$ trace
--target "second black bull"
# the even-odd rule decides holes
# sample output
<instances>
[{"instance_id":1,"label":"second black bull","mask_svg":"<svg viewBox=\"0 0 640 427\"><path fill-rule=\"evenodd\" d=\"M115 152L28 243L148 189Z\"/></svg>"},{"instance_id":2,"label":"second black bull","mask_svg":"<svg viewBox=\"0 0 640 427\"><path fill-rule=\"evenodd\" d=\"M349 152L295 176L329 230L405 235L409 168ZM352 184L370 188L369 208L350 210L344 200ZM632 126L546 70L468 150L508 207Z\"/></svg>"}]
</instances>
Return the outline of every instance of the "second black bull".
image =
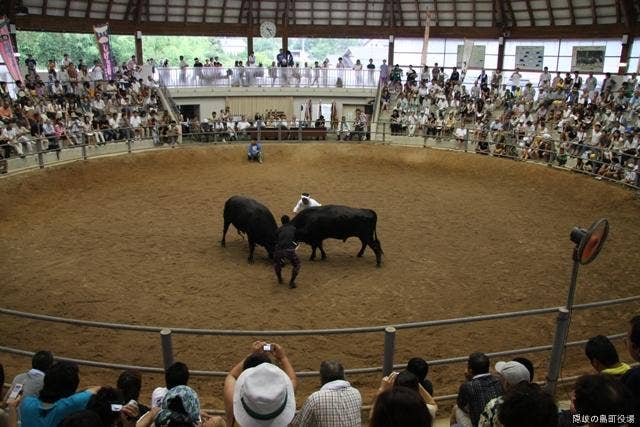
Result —
<instances>
[{"instance_id":1,"label":"second black bull","mask_svg":"<svg viewBox=\"0 0 640 427\"><path fill-rule=\"evenodd\" d=\"M375 211L368 209L361 209L338 205L326 205L305 209L290 221L296 228L296 240L309 244L313 248L310 260L314 260L316 255L316 249L320 249L322 259L326 259L326 254L323 248L323 240L330 238L346 241L350 237L358 237L363 245L356 256L361 257L368 245L376 255L376 264L380 268L383 251L376 232L377 216Z\"/></svg>"}]
</instances>

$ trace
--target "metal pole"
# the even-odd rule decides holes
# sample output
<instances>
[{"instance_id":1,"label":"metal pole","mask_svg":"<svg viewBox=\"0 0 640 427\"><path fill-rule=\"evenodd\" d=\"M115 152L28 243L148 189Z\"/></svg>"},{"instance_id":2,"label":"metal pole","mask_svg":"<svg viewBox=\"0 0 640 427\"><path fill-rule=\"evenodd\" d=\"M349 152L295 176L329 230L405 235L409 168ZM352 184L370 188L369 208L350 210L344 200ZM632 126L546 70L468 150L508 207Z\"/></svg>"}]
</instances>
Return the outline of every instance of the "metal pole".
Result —
<instances>
[{"instance_id":1,"label":"metal pole","mask_svg":"<svg viewBox=\"0 0 640 427\"><path fill-rule=\"evenodd\" d=\"M300 122L298 125L298 142L302 142L302 128Z\"/></svg>"},{"instance_id":2,"label":"metal pole","mask_svg":"<svg viewBox=\"0 0 640 427\"><path fill-rule=\"evenodd\" d=\"M131 148L131 140L129 139L128 138L126 142L127 146L127 150L130 155L132 151Z\"/></svg>"},{"instance_id":3,"label":"metal pole","mask_svg":"<svg viewBox=\"0 0 640 427\"><path fill-rule=\"evenodd\" d=\"M86 144L83 144L81 148L81 151L83 160L87 160L87 155Z\"/></svg>"},{"instance_id":4,"label":"metal pole","mask_svg":"<svg viewBox=\"0 0 640 427\"><path fill-rule=\"evenodd\" d=\"M174 362L172 341L171 330L167 328L160 330L163 361L164 366L165 370L169 368Z\"/></svg>"},{"instance_id":5,"label":"metal pole","mask_svg":"<svg viewBox=\"0 0 640 427\"><path fill-rule=\"evenodd\" d=\"M385 328L384 349L383 371L383 375L386 376L390 374L393 369L393 365L395 349L395 337L396 329L390 326Z\"/></svg>"},{"instance_id":6,"label":"metal pole","mask_svg":"<svg viewBox=\"0 0 640 427\"><path fill-rule=\"evenodd\" d=\"M45 165L44 162L44 158L42 150L37 153L38 158L38 162L39 168L43 169Z\"/></svg>"},{"instance_id":7,"label":"metal pole","mask_svg":"<svg viewBox=\"0 0 640 427\"><path fill-rule=\"evenodd\" d=\"M572 271L571 282L570 288L567 301L566 308L571 312L573 308L575 293L577 285L577 279L578 271L580 264L577 258L577 254L574 248L574 262Z\"/></svg>"},{"instance_id":8,"label":"metal pole","mask_svg":"<svg viewBox=\"0 0 640 427\"><path fill-rule=\"evenodd\" d=\"M569 328L570 312L566 307L560 307L558 313L554 341L550 358L549 369L547 374L545 390L552 395L554 395L557 383L562 365Z\"/></svg>"},{"instance_id":9,"label":"metal pole","mask_svg":"<svg viewBox=\"0 0 640 427\"><path fill-rule=\"evenodd\" d=\"M383 122L383 134L382 136L383 142L386 142L386 122Z\"/></svg>"}]
</instances>

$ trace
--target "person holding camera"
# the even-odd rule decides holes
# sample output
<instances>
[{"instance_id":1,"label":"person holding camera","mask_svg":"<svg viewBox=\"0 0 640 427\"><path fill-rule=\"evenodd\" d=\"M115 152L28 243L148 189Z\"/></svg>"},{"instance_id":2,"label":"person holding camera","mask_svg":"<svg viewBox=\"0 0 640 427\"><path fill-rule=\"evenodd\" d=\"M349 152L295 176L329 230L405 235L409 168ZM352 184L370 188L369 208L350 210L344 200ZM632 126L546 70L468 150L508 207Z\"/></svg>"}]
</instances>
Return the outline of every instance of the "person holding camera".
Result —
<instances>
[{"instance_id":1,"label":"person holding camera","mask_svg":"<svg viewBox=\"0 0 640 427\"><path fill-rule=\"evenodd\" d=\"M226 426L237 426L236 418L242 427L251 427L263 425L260 420L283 420L282 425L286 425L292 420L295 413L295 398L294 393L297 386L297 376L282 346L275 343L267 343L263 341L255 341L251 347L251 352L231 369L225 378L223 391L225 410ZM277 409L266 414L261 411L270 405ZM281 366L272 365L271 354ZM268 377L269 381L259 381Z\"/></svg>"}]
</instances>

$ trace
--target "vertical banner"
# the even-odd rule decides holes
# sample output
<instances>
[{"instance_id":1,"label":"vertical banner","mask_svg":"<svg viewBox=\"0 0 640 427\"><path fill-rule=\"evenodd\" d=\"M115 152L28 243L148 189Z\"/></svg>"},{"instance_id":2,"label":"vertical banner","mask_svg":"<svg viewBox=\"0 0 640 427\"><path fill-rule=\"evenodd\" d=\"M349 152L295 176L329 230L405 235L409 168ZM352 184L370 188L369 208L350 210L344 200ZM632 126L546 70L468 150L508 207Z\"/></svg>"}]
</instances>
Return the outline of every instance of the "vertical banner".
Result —
<instances>
[{"instance_id":1,"label":"vertical banner","mask_svg":"<svg viewBox=\"0 0 640 427\"><path fill-rule=\"evenodd\" d=\"M421 65L424 66L427 64L427 56L428 48L430 33L430 25L431 11L428 11L426 15L426 22L424 34L422 51L421 60Z\"/></svg>"},{"instance_id":2,"label":"vertical banner","mask_svg":"<svg viewBox=\"0 0 640 427\"><path fill-rule=\"evenodd\" d=\"M9 21L4 15L0 21L0 54L10 74L14 81L23 81L21 72L14 54L13 45L11 41L9 26Z\"/></svg>"},{"instance_id":3,"label":"vertical banner","mask_svg":"<svg viewBox=\"0 0 640 427\"><path fill-rule=\"evenodd\" d=\"M462 57L462 66L465 70L470 66L470 62L473 51L474 43L473 41L469 41L465 39L464 41Z\"/></svg>"},{"instance_id":4,"label":"vertical banner","mask_svg":"<svg viewBox=\"0 0 640 427\"><path fill-rule=\"evenodd\" d=\"M112 80L115 74L113 63L112 51L110 45L110 34L108 24L105 24L101 26L95 26L93 27L96 39L98 49L103 66L105 80Z\"/></svg>"}]
</instances>

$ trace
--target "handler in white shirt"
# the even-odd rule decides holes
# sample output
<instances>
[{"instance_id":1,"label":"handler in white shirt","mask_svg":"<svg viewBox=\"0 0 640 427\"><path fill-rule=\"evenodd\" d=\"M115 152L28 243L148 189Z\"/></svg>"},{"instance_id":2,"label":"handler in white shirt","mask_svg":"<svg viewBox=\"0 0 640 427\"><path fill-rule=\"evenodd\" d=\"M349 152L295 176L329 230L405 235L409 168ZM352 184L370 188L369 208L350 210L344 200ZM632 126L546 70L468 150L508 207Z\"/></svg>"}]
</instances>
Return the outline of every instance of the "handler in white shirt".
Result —
<instances>
[{"instance_id":1,"label":"handler in white shirt","mask_svg":"<svg viewBox=\"0 0 640 427\"><path fill-rule=\"evenodd\" d=\"M310 197L309 193L302 193L300 200L298 202L292 211L296 214L309 207L312 207L321 206L321 204L312 198Z\"/></svg>"}]
</instances>

